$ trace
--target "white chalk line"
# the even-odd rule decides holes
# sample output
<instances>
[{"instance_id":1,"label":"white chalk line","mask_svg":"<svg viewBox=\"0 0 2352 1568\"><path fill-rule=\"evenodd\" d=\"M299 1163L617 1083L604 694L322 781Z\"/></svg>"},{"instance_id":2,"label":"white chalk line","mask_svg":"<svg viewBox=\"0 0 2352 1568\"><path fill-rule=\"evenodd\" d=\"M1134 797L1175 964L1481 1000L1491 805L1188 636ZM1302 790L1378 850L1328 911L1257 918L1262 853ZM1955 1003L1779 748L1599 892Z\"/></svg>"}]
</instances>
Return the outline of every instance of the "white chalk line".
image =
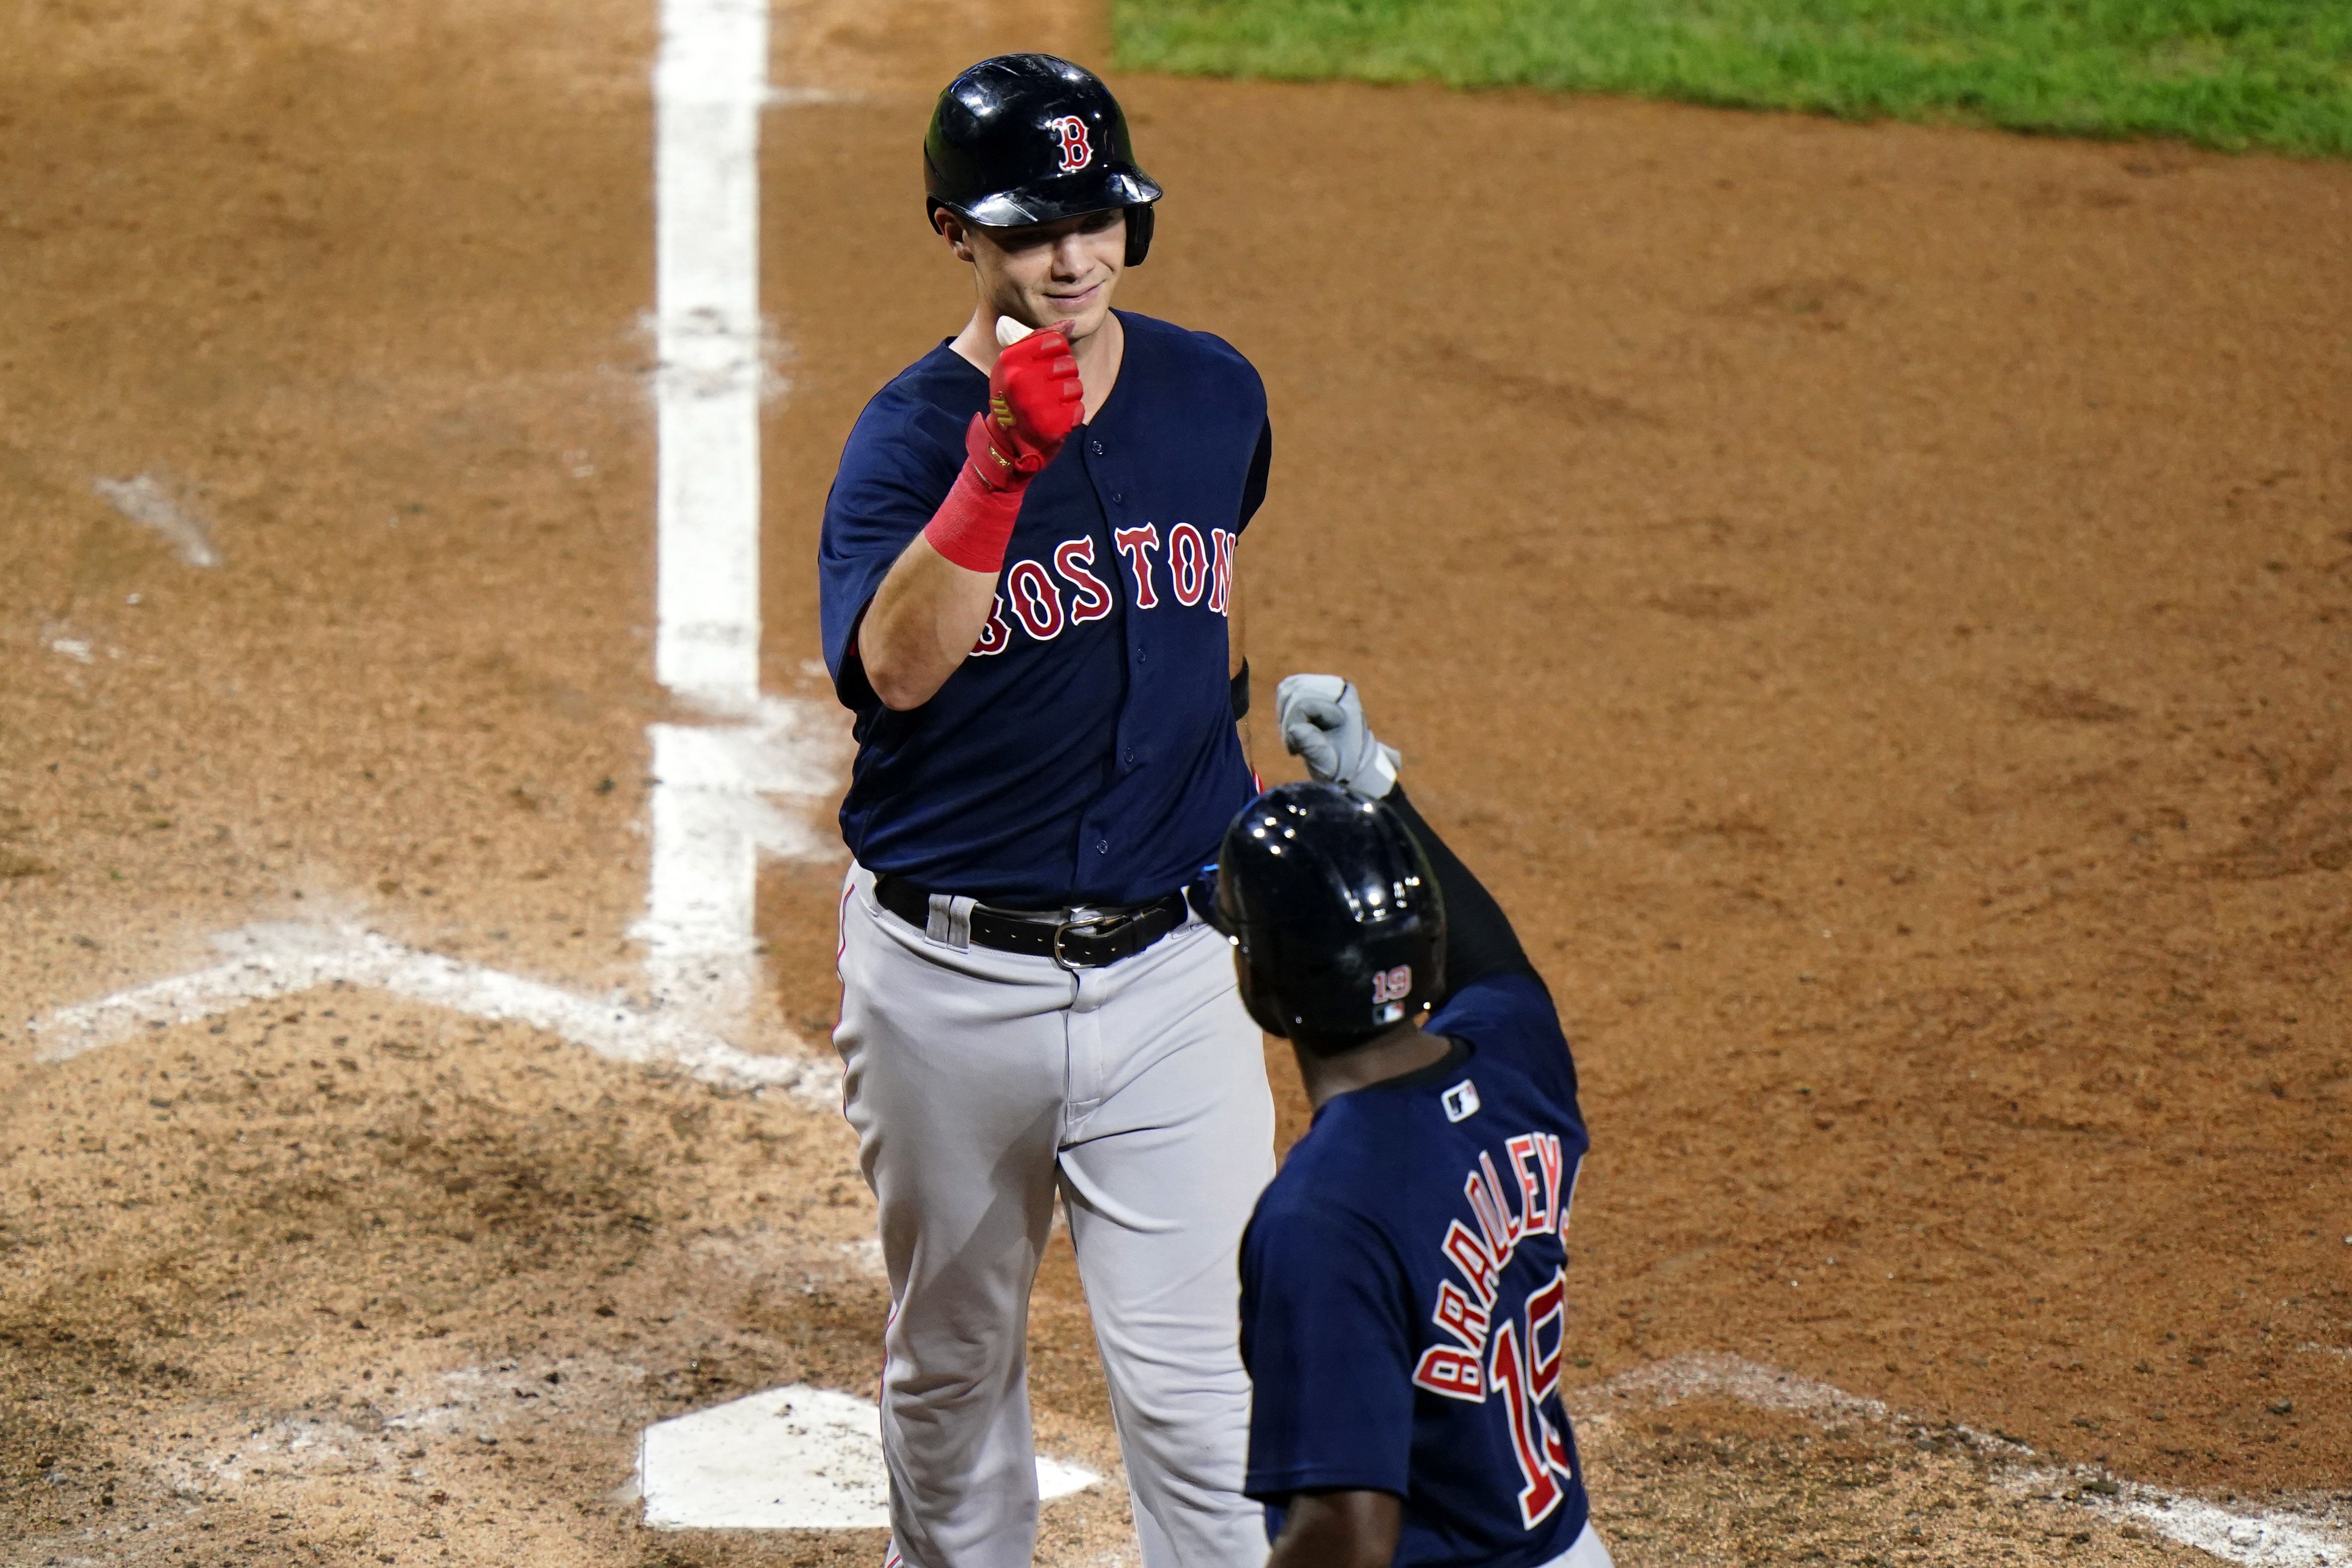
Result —
<instances>
[{"instance_id":1,"label":"white chalk line","mask_svg":"<svg viewBox=\"0 0 2352 1568\"><path fill-rule=\"evenodd\" d=\"M214 938L225 959L212 967L134 987L89 1003L63 1008L32 1023L39 1062L60 1063L148 1028L195 1023L252 1004L339 985L381 991L484 1019L518 1021L573 1042L611 1061L673 1067L698 1081L735 1089L780 1089L824 1110L839 1107L839 1066L804 1054L769 1056L750 1054L682 1016L637 1009L619 1000L592 998L543 982L397 944L363 928L292 922L260 922Z\"/></svg>"},{"instance_id":2,"label":"white chalk line","mask_svg":"<svg viewBox=\"0 0 2352 1568\"><path fill-rule=\"evenodd\" d=\"M768 0L662 0L656 86L657 679L716 722L652 724L651 859L645 914L630 933L646 942L654 1011L579 996L542 983L396 945L372 932L340 927L253 925L214 939L233 955L224 963L58 1012L33 1026L50 1043L40 1059L63 1060L149 1022L190 1022L257 1001L337 983L371 985L485 1017L524 1019L617 1060L671 1062L709 1081L819 1092L806 1079L834 1076L831 1068L740 1052L722 1037L747 1027L759 975L754 915L760 858L819 858L839 853L799 812L780 808L770 796L820 797L833 789L846 735L810 705L760 695L760 413L768 354L758 302L758 140L760 113L774 100L767 80ZM220 564L203 523L145 474L95 482L98 493L202 567ZM58 638L55 650L89 663L89 644Z\"/></svg>"},{"instance_id":3,"label":"white chalk line","mask_svg":"<svg viewBox=\"0 0 2352 1568\"><path fill-rule=\"evenodd\" d=\"M814 857L827 852L805 822L769 805L766 795L819 795L832 787L834 754L811 712L760 694L761 404L784 388L770 367L789 347L769 339L759 300L759 120L775 98L768 79L769 0L661 0L659 50L655 63L656 530L656 679L678 698L721 721L718 725L654 724L647 731L656 781L650 802L652 854L646 915L632 931L646 942L648 976L656 996L728 1028L751 1016L757 978L754 909L759 856Z\"/></svg>"},{"instance_id":4,"label":"white chalk line","mask_svg":"<svg viewBox=\"0 0 2352 1568\"><path fill-rule=\"evenodd\" d=\"M759 695L760 408L763 358L759 298L759 121L768 93L768 0L661 0L659 52L653 70L656 104L656 192L658 615L655 674L667 688L722 710L748 708Z\"/></svg>"},{"instance_id":5,"label":"white chalk line","mask_svg":"<svg viewBox=\"0 0 2352 1568\"><path fill-rule=\"evenodd\" d=\"M2137 1524L2173 1541L2245 1568L2346 1568L2352 1563L2352 1535L2317 1520L2285 1510L2241 1510L2115 1477L2094 1467L2052 1465L2021 1442L1962 1426L1933 1426L1890 1409L1885 1403L1727 1354L1698 1352L1644 1366L1584 1389L1570 1391L1570 1412L1581 1425L1601 1426L1621 1402L1667 1405L1689 1399L1717 1398L1809 1416L1822 1423L1864 1422L1891 1427L1905 1436L1943 1436L1995 1458L1995 1484L2013 1493L2070 1503L2105 1517Z\"/></svg>"},{"instance_id":6,"label":"white chalk line","mask_svg":"<svg viewBox=\"0 0 2352 1568\"><path fill-rule=\"evenodd\" d=\"M754 905L758 858L823 859L840 854L839 841L817 832L803 812L780 809L767 797L789 795L806 805L828 795L847 750L844 725L809 704L761 697L738 722L703 725L656 724L648 727L654 784L650 805L653 844L646 914L630 933L647 942L657 982L665 963L747 954L755 948Z\"/></svg>"}]
</instances>

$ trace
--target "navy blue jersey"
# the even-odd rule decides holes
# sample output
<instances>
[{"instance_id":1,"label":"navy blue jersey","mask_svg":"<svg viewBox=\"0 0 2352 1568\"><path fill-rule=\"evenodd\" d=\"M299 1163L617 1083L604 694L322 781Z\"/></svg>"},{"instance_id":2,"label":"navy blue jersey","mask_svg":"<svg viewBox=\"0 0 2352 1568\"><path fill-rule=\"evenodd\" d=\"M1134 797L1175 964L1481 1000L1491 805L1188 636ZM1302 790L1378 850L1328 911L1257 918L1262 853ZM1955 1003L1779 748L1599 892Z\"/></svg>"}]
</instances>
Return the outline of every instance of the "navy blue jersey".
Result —
<instances>
[{"instance_id":1,"label":"navy blue jersey","mask_svg":"<svg viewBox=\"0 0 2352 1568\"><path fill-rule=\"evenodd\" d=\"M1213 854L1226 823L1255 792L1230 711L1228 618L1234 546L1263 498L1271 445L1263 385L1253 367L1221 339L1121 311L1126 343L1118 379L1094 420L1080 426L1024 494L990 622L971 654L927 704L900 713L879 703L849 649L856 622L894 562L936 512L965 460L964 428L987 400L986 375L942 343L894 380L868 404L848 439L826 507L819 556L824 652L842 700L855 711L858 749L840 817L845 841L862 864L931 889L1016 909L1144 901L1183 886Z\"/></svg>"},{"instance_id":2,"label":"navy blue jersey","mask_svg":"<svg viewBox=\"0 0 2352 1568\"><path fill-rule=\"evenodd\" d=\"M1587 1521L1587 1495L1559 1386L1567 1334L1564 1230L1587 1137L1577 1102L1575 1071L1550 998L1533 976L1519 971L1477 980L1447 1000L1426 1026L1455 1043L1448 1058L1410 1076L1348 1092L1325 1103L1259 1202L1242 1245L1242 1352L1255 1385L1245 1493L1266 1503L1269 1538L1278 1536L1289 1494L1307 1489L1381 1489L1403 1499L1398 1568L1530 1568L1567 1551Z\"/></svg>"}]
</instances>

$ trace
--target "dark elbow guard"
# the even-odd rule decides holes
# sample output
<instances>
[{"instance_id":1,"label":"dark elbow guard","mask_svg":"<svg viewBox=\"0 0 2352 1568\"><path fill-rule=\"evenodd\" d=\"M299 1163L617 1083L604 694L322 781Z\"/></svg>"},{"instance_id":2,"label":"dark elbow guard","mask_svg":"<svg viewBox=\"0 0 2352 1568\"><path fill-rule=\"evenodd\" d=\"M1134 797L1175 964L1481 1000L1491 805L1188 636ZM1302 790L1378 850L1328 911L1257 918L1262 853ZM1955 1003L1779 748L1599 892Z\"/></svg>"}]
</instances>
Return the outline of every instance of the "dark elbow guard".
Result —
<instances>
[{"instance_id":1,"label":"dark elbow guard","mask_svg":"<svg viewBox=\"0 0 2352 1568\"><path fill-rule=\"evenodd\" d=\"M1245 658L1230 680L1230 697L1233 719L1237 723L1245 718L1250 709L1250 673L1248 661Z\"/></svg>"}]
</instances>

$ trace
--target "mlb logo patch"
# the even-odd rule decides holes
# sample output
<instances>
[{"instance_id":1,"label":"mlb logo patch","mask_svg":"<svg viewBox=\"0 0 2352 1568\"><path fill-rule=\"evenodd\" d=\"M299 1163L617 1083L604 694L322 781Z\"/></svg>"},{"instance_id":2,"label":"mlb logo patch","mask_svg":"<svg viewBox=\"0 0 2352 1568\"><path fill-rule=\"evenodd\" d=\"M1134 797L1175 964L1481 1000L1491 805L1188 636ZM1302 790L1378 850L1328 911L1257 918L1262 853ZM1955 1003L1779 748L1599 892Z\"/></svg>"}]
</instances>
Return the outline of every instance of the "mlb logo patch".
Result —
<instances>
[{"instance_id":1,"label":"mlb logo patch","mask_svg":"<svg viewBox=\"0 0 2352 1568\"><path fill-rule=\"evenodd\" d=\"M1481 1103L1474 1081L1465 1079L1444 1091L1441 1100L1449 1121L1458 1123L1479 1110Z\"/></svg>"}]
</instances>

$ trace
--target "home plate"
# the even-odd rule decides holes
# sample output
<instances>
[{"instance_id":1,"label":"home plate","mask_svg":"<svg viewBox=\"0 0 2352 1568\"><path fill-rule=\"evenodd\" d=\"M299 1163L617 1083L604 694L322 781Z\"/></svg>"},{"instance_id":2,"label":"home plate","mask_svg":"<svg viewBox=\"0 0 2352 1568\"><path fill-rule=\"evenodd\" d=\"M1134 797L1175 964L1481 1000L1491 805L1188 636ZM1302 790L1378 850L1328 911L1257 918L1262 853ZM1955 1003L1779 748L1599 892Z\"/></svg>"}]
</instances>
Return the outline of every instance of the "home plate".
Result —
<instances>
[{"instance_id":1,"label":"home plate","mask_svg":"<svg viewBox=\"0 0 2352 1568\"><path fill-rule=\"evenodd\" d=\"M666 1529L887 1529L887 1483L876 1404L844 1393L795 1384L658 1423L641 1434L637 1479L647 1527ZM1035 1461L1040 1499L1061 1498L1096 1485L1101 1477L1083 1468L1041 1458Z\"/></svg>"}]
</instances>

